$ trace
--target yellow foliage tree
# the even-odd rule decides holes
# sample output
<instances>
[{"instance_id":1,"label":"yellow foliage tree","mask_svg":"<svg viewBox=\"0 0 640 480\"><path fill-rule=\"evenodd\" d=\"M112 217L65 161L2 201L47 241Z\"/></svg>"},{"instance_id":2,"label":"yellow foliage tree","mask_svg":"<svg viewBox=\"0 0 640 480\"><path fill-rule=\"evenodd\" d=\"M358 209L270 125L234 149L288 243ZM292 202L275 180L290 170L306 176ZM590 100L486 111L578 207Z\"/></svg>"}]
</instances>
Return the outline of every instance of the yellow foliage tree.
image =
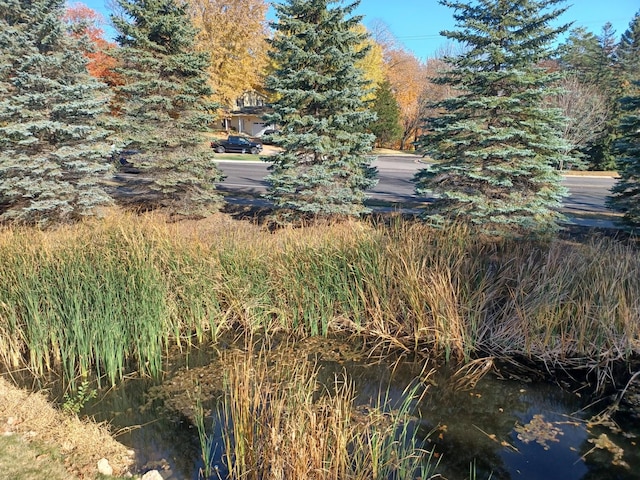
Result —
<instances>
[{"instance_id":1,"label":"yellow foliage tree","mask_svg":"<svg viewBox=\"0 0 640 480\"><path fill-rule=\"evenodd\" d=\"M400 108L403 131L400 148L405 149L408 140L412 137L416 137L422 120L422 115L425 97L430 85L425 65L412 54L401 48L395 48L385 53L385 57L387 69L387 77L391 85Z\"/></svg>"},{"instance_id":2,"label":"yellow foliage tree","mask_svg":"<svg viewBox=\"0 0 640 480\"><path fill-rule=\"evenodd\" d=\"M371 93L364 100L369 100L373 99L375 90L386 78L386 67L384 59L384 54L383 47L369 35L365 26L359 23L354 29L359 33L364 33L368 35L367 40L360 46L363 48L368 48L368 52L364 58L356 62L356 67L362 71L365 79L370 82Z\"/></svg>"},{"instance_id":3,"label":"yellow foliage tree","mask_svg":"<svg viewBox=\"0 0 640 480\"><path fill-rule=\"evenodd\" d=\"M268 35L266 17L268 6L264 0L188 0L193 23L200 31L197 40L197 49L211 53L210 82L214 92L213 98L224 108L232 108L243 92L251 90L260 90L267 64Z\"/></svg>"}]
</instances>

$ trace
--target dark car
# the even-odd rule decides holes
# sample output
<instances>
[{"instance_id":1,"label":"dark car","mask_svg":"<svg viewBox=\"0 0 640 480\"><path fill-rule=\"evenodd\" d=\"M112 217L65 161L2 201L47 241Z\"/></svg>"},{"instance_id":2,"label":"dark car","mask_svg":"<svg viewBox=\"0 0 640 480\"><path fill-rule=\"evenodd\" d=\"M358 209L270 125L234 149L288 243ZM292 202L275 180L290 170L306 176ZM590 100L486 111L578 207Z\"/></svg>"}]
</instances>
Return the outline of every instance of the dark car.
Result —
<instances>
[{"instance_id":1,"label":"dark car","mask_svg":"<svg viewBox=\"0 0 640 480\"><path fill-rule=\"evenodd\" d=\"M244 153L257 154L261 152L263 148L262 143L256 142L241 136L230 135L226 140L219 140L211 142L211 147L218 153L223 153L227 152L236 153Z\"/></svg>"},{"instance_id":2,"label":"dark car","mask_svg":"<svg viewBox=\"0 0 640 480\"><path fill-rule=\"evenodd\" d=\"M137 150L125 150L120 152L117 156L114 161L117 172L136 174L141 173L140 169L135 166L136 165L129 160L141 152Z\"/></svg>"}]
</instances>

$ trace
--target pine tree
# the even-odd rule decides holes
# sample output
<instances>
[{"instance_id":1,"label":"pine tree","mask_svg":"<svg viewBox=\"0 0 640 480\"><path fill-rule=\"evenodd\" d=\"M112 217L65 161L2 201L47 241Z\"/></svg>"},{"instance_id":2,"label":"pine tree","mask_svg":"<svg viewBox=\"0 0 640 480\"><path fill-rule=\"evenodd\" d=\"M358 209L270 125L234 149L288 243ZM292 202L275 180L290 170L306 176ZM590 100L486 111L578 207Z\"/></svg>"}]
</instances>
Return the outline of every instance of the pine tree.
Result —
<instances>
[{"instance_id":1,"label":"pine tree","mask_svg":"<svg viewBox=\"0 0 640 480\"><path fill-rule=\"evenodd\" d=\"M614 142L618 136L617 127L619 120L618 102L621 95L621 88L622 84L618 60L618 50L615 38L615 32L609 22L603 26L600 36L588 32L583 28L572 30L566 42L560 46L558 60L561 67L568 75L573 76L588 88L596 88L600 96L604 97L609 106L603 127L596 137L585 144L579 146L591 170L610 170L616 167L613 149Z\"/></svg>"},{"instance_id":2,"label":"pine tree","mask_svg":"<svg viewBox=\"0 0 640 480\"><path fill-rule=\"evenodd\" d=\"M631 86L632 79L636 78L640 78L640 10L635 15L626 31L622 35L616 53L617 60L623 75L623 81L626 86Z\"/></svg>"},{"instance_id":3,"label":"pine tree","mask_svg":"<svg viewBox=\"0 0 640 480\"><path fill-rule=\"evenodd\" d=\"M98 208L111 202L103 187L103 181L110 164L108 158L112 153L107 130L99 127L97 121L109 100L106 87L89 76L79 41L67 35L62 21L64 0L0 0L0 222L47 226L57 223L74 221L98 213Z\"/></svg>"},{"instance_id":4,"label":"pine tree","mask_svg":"<svg viewBox=\"0 0 640 480\"><path fill-rule=\"evenodd\" d=\"M275 203L281 218L333 217L337 215L357 216L367 211L363 204L366 190L375 185L375 171L370 165L369 153L375 136L365 131L376 116L366 109L363 99L367 92L367 83L355 63L367 53L361 46L365 37L352 28L360 21L360 17L350 16L358 3L329 8L330 0L287 0L274 5L277 17L271 55L276 67L275 72L267 78L267 87L275 96L272 113L264 117L267 123L280 125L282 133L273 137L274 142L285 150L276 156L270 169L267 197Z\"/></svg>"},{"instance_id":5,"label":"pine tree","mask_svg":"<svg viewBox=\"0 0 640 480\"><path fill-rule=\"evenodd\" d=\"M640 79L632 83L633 94L621 100L622 110L625 114L619 126L621 137L616 143L617 167L620 177L612 189L612 196L609 200L609 206L624 212L623 220L629 227L640 227Z\"/></svg>"},{"instance_id":6,"label":"pine tree","mask_svg":"<svg viewBox=\"0 0 640 480\"><path fill-rule=\"evenodd\" d=\"M560 45L557 52L557 60L561 68L572 75L576 75L583 82L589 84L597 84L599 80L597 73L604 55L598 36L582 27L578 27L570 31L565 42Z\"/></svg>"},{"instance_id":7,"label":"pine tree","mask_svg":"<svg viewBox=\"0 0 640 480\"><path fill-rule=\"evenodd\" d=\"M424 217L437 226L457 219L489 234L501 235L542 234L557 230L562 216L558 211L565 191L559 174L552 166L563 163L566 146L561 136L562 118L558 111L545 105L544 99L555 91L551 88L557 77L539 66L541 61L548 58L550 46L559 33L566 30L566 26L554 28L549 26L565 9L555 7L565 0L481 0L470 2L441 0L442 4L453 8L459 30L442 32L444 36L468 45L466 52L457 57L446 59L451 68L436 81L459 91L459 96L439 102L436 106L442 109L443 115L426 120L426 133L419 141L419 150L430 155L436 162L431 168L420 171L416 176L416 189L419 194L434 192L438 198L425 208Z\"/></svg>"},{"instance_id":8,"label":"pine tree","mask_svg":"<svg viewBox=\"0 0 640 480\"><path fill-rule=\"evenodd\" d=\"M145 207L160 208L175 216L204 216L216 210L221 200L213 184L222 177L213 160L213 154L203 133L212 125L215 105L208 101L211 91L207 84L208 56L197 52L194 46L196 31L192 26L184 4L177 0L117 0L125 15L111 17L118 34L116 41L121 47L114 52L121 65L117 70L123 84L115 87L116 95L113 107L118 116L117 128L127 149L139 152L130 160L142 170L142 177L149 178L149 193L138 198Z\"/></svg>"},{"instance_id":9,"label":"pine tree","mask_svg":"<svg viewBox=\"0 0 640 480\"><path fill-rule=\"evenodd\" d=\"M593 57L594 67L593 75L595 80L594 84L598 86L599 90L607 97L612 107L609 112L608 119L601 135L585 149L586 153L590 160L592 170L610 170L615 168L614 144L619 136L617 129L619 121L619 99L621 95L621 81L616 61L616 51L615 32L609 22L603 27L601 35L597 37L599 49Z\"/></svg>"},{"instance_id":10,"label":"pine tree","mask_svg":"<svg viewBox=\"0 0 640 480\"><path fill-rule=\"evenodd\" d=\"M394 95L389 81L385 80L376 88L375 97L371 109L376 113L377 117L376 121L372 123L370 128L372 133L376 136L376 141L379 146L390 146L396 143L402 136L403 130L400 124L400 108Z\"/></svg>"}]
</instances>

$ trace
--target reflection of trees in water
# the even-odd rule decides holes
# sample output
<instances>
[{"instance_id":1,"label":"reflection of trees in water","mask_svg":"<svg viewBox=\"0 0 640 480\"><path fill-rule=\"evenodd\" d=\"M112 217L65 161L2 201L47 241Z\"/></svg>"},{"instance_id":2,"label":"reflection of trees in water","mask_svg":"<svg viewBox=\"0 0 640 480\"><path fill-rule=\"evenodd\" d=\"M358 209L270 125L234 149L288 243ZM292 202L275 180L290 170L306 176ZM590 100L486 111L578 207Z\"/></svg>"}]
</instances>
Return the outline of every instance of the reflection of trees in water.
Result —
<instances>
[{"instance_id":1,"label":"reflection of trees in water","mask_svg":"<svg viewBox=\"0 0 640 480\"><path fill-rule=\"evenodd\" d=\"M423 362L376 360L350 343L324 338L315 338L308 341L284 342L270 347L279 354L272 360L278 368L287 369L299 361L319 362L319 382L331 387L337 375L347 374L355 384L359 403L379 404L378 400L389 400L392 409L402 401L406 387L422 378L428 390L415 410L422 417L417 432L422 437L430 436L425 445L429 450L434 446L441 459L439 471L448 480L469 478L470 463L475 462L476 479L483 480L492 475L492 480L537 478L571 480L592 480L631 479L629 470L611 465L612 454L599 450L589 454L584 462L579 457L595 446L587 440L603 433L612 434L606 429L594 429L587 433L583 424L571 425L570 413L579 411L587 400L563 391L555 384L497 379L489 373L472 389L454 390L453 370L441 368L430 375L431 367ZM117 439L134 448L144 445L142 463L152 463L162 458L170 459L174 472L188 474L194 472L194 459L198 458L197 432L180 416L167 411L164 397L170 396L175 404L178 392L191 392L196 384L205 396L220 390L223 368L218 362L220 355L209 352L197 365L182 369L165 381L162 388L149 390L149 382L130 381L107 399L100 399L98 420L108 420L117 428L150 423ZM548 441L548 451L534 439L527 444L519 439L515 427L529 428L534 415L543 415L537 425L549 423L563 431L558 442ZM615 439L625 450L624 460L634 467L640 465L640 448L631 444L639 439ZM620 422L635 422L635 429L640 428L640 421L632 418ZM550 472L547 477L540 477L541 468ZM533 472L538 474L534 477L526 477ZM204 404L210 409L214 404ZM217 360L206 366L207 361Z\"/></svg>"},{"instance_id":2,"label":"reflection of trees in water","mask_svg":"<svg viewBox=\"0 0 640 480\"><path fill-rule=\"evenodd\" d=\"M423 364L407 362L396 364L385 362L341 359L319 354L324 378L329 385L335 375L346 371L356 384L360 401L374 403L380 395L399 403L407 386L420 378L426 378L427 392L417 407L417 412L422 418L418 430L419 437L429 437L425 445L429 451L434 445L441 458L439 472L449 479L468 479L471 462L475 464L477 479L491 478L495 480L516 478L569 479L595 479L632 478L611 476L610 460L601 451L585 462L580 457L592 447L584 422L570 415L578 411L589 401L563 390L553 383L501 380L490 375L486 376L473 389L455 390L452 386L455 382L452 369L440 368L431 376L425 374L430 370ZM329 350L337 351L334 345ZM599 476L591 475L595 470Z\"/></svg>"},{"instance_id":3,"label":"reflection of trees in water","mask_svg":"<svg viewBox=\"0 0 640 480\"><path fill-rule=\"evenodd\" d=\"M579 460L580 452L570 450L571 446L579 447L582 440L579 433L584 427L566 424L570 418L564 416L581 409L580 400L575 396L562 391L556 385L499 380L489 375L484 378L473 389L456 391L448 387L453 383L450 375L442 369L436 380L438 387L430 389L420 406L421 415L431 424L446 426L446 430L431 440L442 455L442 474L449 478L468 478L470 464L475 461L477 478L487 478L492 473L492 479L508 479L520 469L518 478L527 479L527 468L530 473L537 472L539 478L540 465L536 463L549 461L552 457L560 463L554 466L555 472L566 471L562 475L554 478L579 478L586 470ZM519 424L524 430L537 413L543 415L538 425L550 424L564 432L571 429L571 435L558 436L559 442L549 442L549 450L545 451L543 446L535 441L527 443L519 439L515 427Z\"/></svg>"}]
</instances>

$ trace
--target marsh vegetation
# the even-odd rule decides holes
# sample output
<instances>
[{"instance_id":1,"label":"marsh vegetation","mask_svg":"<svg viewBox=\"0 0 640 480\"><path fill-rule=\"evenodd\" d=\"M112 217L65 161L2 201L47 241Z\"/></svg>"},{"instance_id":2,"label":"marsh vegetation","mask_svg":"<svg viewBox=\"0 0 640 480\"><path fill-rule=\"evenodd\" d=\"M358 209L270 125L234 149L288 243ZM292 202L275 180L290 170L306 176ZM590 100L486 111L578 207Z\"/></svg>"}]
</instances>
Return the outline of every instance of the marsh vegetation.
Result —
<instances>
[{"instance_id":1,"label":"marsh vegetation","mask_svg":"<svg viewBox=\"0 0 640 480\"><path fill-rule=\"evenodd\" d=\"M608 374L615 361L630 361L640 348L640 257L635 245L598 236L579 241L556 239L542 241L482 239L461 227L443 231L399 219L390 223L360 222L267 232L254 225L218 216L208 221L169 224L153 216L139 218L124 216L46 231L31 229L4 229L0 235L0 302L1 316L0 357L8 368L28 368L38 376L55 369L71 384L92 372L112 385L133 369L154 377L162 370L162 355L171 344L186 348L192 343L215 342L224 331L287 333L298 336L345 332L366 340L370 348L409 351L427 357L466 361L486 356L524 358L542 362L548 369L576 367L596 373L601 384L614 380Z\"/></svg>"},{"instance_id":2,"label":"marsh vegetation","mask_svg":"<svg viewBox=\"0 0 640 480\"><path fill-rule=\"evenodd\" d=\"M442 231L398 218L266 231L255 225L218 215L203 221L168 223L161 216L119 216L46 231L28 228L6 228L0 234L0 359L7 370L28 369L36 378L52 373L60 376L67 391L75 391L90 377L103 387L118 384L128 374L159 378L166 366L162 364L169 351L189 352L196 344L224 348L219 342L230 335L267 337L282 335L294 342L305 338L341 335L352 340L365 352L435 361L462 368L461 385L474 383L496 360L523 366L549 379L557 372L570 373L594 390L623 389L640 350L640 257L634 242L595 236L581 239L513 240L482 238L461 226ZM270 435L297 432L295 437L276 437L284 442L278 452L293 451L302 442L322 442L328 455L345 455L360 444L362 473L378 465L396 465L384 456L386 446L407 423L408 410L391 420L393 434L370 433L381 426L368 418L369 431L351 423L354 390L347 376L318 398L317 371L306 363L277 373L262 359L232 363L225 373L226 402L221 420L229 422L226 458L263 465L275 444ZM250 421L255 410L282 421L265 430ZM238 478L256 470L243 464L228 464ZM295 465L292 459L273 458L269 468ZM395 459L429 454L415 443L410 452ZM323 457L314 469L325 463L338 466L339 462ZM264 446L264 452L248 449L247 444ZM379 450L371 450L373 440L382 442ZM413 445L410 431L403 445ZM345 445L342 453L329 445Z\"/></svg>"}]
</instances>

